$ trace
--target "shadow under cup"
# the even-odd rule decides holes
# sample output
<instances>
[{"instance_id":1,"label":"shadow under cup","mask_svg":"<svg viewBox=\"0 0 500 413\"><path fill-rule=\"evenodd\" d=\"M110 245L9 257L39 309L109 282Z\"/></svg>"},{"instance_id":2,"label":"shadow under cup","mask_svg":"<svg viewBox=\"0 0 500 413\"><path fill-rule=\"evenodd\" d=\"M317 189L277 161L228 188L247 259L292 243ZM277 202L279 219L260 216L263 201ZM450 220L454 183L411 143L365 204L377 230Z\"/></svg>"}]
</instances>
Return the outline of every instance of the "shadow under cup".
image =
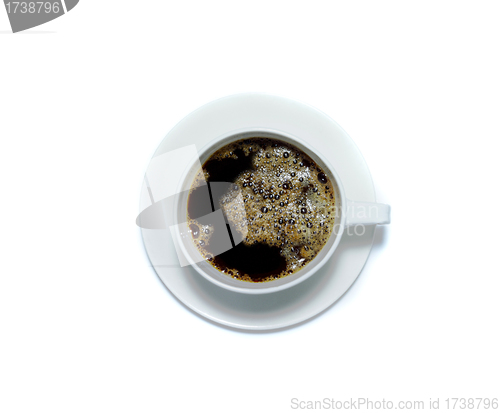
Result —
<instances>
[{"instance_id":1,"label":"shadow under cup","mask_svg":"<svg viewBox=\"0 0 500 413\"><path fill-rule=\"evenodd\" d=\"M264 129L253 129L233 132L212 141L199 151L199 157L189 161L185 171L182 175L174 204L174 222L179 223L174 227L170 227L179 258L182 266L192 265L198 273L210 281L223 288L240 293L254 294L271 293L291 287L308 278L312 275L331 257L341 238L345 225L345 219L342 206L344 196L342 188L337 175L326 159L320 157L316 151L303 141L286 133ZM329 177L332 184L335 197L335 220L334 229L326 243L313 259L302 268L287 276L274 280L263 282L249 282L233 278L217 269L206 260L194 245L188 223L188 215L187 210L189 195L194 179L200 168L214 152L233 142L249 138L266 138L283 141L296 147L309 156L325 173ZM241 242L241 238L233 240L237 244ZM222 210L217 210L214 215L218 212L222 217Z\"/></svg>"}]
</instances>

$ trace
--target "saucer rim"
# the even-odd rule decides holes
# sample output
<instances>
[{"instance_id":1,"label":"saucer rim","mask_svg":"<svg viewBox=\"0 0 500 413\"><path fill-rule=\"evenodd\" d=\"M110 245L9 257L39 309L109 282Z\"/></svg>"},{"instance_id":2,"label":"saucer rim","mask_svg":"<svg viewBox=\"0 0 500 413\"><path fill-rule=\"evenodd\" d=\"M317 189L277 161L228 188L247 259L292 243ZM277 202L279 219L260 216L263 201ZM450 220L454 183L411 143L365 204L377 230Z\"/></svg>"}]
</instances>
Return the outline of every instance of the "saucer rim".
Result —
<instances>
[{"instance_id":1,"label":"saucer rim","mask_svg":"<svg viewBox=\"0 0 500 413\"><path fill-rule=\"evenodd\" d=\"M362 197L357 196L353 198L362 201L376 202L373 181L367 165L360 151L349 136L335 121L319 110L309 105L286 98L267 94L249 93L244 93L224 97L208 103L192 112L179 122L164 138L155 152L153 158L166 151L170 140L175 139L179 142L176 136L183 133L197 118L206 121L206 114L213 116L218 113L220 122L224 124L225 114L224 109L234 105L242 107L255 108L256 103L270 106L266 109L274 108L274 114L283 117L282 108L293 108L304 115L303 122L309 117L308 123L312 126L310 120L315 117L331 125L341 137L350 152L349 156L355 157L358 177L365 181L366 191ZM376 227L368 226L368 231L363 236L365 240L364 251L360 251L356 259L358 268L353 272L348 283L342 287L342 291L338 291L323 305L300 316L296 316L269 324L268 318L266 323L250 323L230 321L226 317L216 316L213 311L207 311L193 295L186 294L188 287L180 287L171 281L176 277L170 277L168 273L182 268L169 266L167 273L154 267L157 274L169 291L182 303L197 314L218 324L241 330L276 330L299 324L320 314L329 308L341 297L345 294L358 277L367 260L372 248ZM260 295L244 294L223 289L214 285L214 287L229 294L241 295L247 297L259 297L295 291L301 284L282 291L272 292ZM151 254L145 238L145 230L141 228L141 234L147 255L152 263ZM347 186L341 176L345 191L346 198L352 199ZM292 131L286 128L278 128L295 136L297 131ZM268 124L258 126L273 129L278 129L273 125ZM326 278L332 278L336 274L327 274ZM196 277L203 278L195 270ZM317 273L311 278L320 277ZM207 135L206 142L211 139ZM328 260L333 260L336 254ZM314 143L315 148L318 143Z\"/></svg>"}]
</instances>

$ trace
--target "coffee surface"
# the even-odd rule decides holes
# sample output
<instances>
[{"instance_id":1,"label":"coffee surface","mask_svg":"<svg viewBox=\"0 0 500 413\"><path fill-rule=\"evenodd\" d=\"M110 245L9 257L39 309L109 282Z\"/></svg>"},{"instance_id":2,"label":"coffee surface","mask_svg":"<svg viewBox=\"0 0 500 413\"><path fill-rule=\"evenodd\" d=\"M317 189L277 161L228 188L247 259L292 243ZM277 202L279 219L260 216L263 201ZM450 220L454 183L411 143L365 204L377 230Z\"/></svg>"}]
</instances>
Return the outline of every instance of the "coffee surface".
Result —
<instances>
[{"instance_id":1,"label":"coffee surface","mask_svg":"<svg viewBox=\"0 0 500 413\"><path fill-rule=\"evenodd\" d=\"M205 163L193 182L188 201L188 223L193 241L201 253L215 268L237 279L254 282L270 281L293 273L304 266L314 258L327 242L334 227L335 211L335 196L330 177L305 153L291 144L275 139L257 137L237 141L227 145L213 153ZM217 232L228 231L233 242L233 248L216 255ZM215 228L207 215L220 208L228 224L225 228ZM243 240L234 246L233 238ZM200 185L204 179L208 185ZM214 183L225 181L224 185Z\"/></svg>"}]
</instances>

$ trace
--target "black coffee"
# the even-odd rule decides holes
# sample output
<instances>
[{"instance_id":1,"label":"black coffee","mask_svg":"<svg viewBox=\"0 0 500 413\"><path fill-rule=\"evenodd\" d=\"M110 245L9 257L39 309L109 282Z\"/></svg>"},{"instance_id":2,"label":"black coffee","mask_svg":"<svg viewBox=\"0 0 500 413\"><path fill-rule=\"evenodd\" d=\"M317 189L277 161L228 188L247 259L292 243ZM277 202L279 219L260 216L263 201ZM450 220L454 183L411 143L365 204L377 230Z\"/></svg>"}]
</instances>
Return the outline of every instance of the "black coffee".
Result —
<instances>
[{"instance_id":1,"label":"black coffee","mask_svg":"<svg viewBox=\"0 0 500 413\"><path fill-rule=\"evenodd\" d=\"M234 142L213 153L205 163L194 180L188 201L188 215L191 234L197 248L213 266L232 277L245 281L260 282L273 280L293 273L304 266L314 258L327 242L334 227L335 196L330 178L313 160L297 147L276 139L264 138L251 138ZM228 231L234 248L217 255L214 252L218 233ZM226 228L216 228L206 216L217 209L222 209L227 223ZM236 234L244 241L235 244ZM208 185L198 186L201 180L206 180ZM223 186L214 182L226 182Z\"/></svg>"}]
</instances>

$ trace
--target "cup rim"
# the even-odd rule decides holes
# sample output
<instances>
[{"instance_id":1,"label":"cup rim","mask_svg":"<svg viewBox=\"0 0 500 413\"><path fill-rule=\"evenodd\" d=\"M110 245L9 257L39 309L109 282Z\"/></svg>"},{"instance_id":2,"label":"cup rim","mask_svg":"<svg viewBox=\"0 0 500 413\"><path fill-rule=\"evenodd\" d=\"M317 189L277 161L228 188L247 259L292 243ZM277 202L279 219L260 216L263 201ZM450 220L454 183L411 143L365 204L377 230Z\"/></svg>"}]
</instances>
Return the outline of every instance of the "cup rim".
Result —
<instances>
[{"instance_id":1,"label":"cup rim","mask_svg":"<svg viewBox=\"0 0 500 413\"><path fill-rule=\"evenodd\" d=\"M302 274L290 282L279 285L272 285L283 278L262 283L266 287L258 288L251 288L245 287L255 284L246 281L236 280L241 287L226 284L216 279L204 271L191 257L184 244L179 231L175 231L176 241L182 254L188 263L202 276L209 281L222 288L235 292L249 294L265 294L284 290L292 287L306 280L316 273L332 256L339 244L345 228L346 217L342 207L347 200L343 186L339 176L331 164L313 147L302 139L288 132L276 129L257 127L247 127L228 131L213 139L197 151L199 161L202 155L208 152L212 153L231 142L242 139L241 135L250 134L260 134L275 135L277 140L281 136L291 143L306 149L304 152L309 156L318 158L327 168L333 178L338 189L335 194L336 202L340 198L340 220L334 243L330 246L324 257L312 268L305 267L294 274ZM174 212L174 222L178 222L178 207L180 194L186 190L186 182L195 159L188 163L179 180Z\"/></svg>"}]
</instances>

